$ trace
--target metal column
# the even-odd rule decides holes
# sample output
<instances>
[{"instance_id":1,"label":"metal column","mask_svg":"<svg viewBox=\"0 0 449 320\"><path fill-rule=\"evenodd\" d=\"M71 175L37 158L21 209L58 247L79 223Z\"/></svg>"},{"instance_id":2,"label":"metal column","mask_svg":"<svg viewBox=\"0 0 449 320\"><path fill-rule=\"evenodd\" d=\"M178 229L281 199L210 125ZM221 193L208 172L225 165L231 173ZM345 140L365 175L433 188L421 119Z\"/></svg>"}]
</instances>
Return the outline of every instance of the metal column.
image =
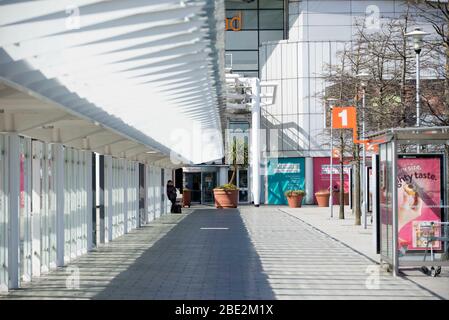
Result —
<instances>
[{"instance_id":1,"label":"metal column","mask_svg":"<svg viewBox=\"0 0 449 320\"><path fill-rule=\"evenodd\" d=\"M93 198L92 175L92 152L86 151L84 154L84 160L86 164L86 179L85 183L87 199L87 209L86 207L87 213L87 222L86 220L87 228L87 251L91 251L94 246L93 243L94 243L93 239L95 232L92 212L93 206Z\"/></svg>"},{"instance_id":2,"label":"metal column","mask_svg":"<svg viewBox=\"0 0 449 320\"><path fill-rule=\"evenodd\" d=\"M7 146L6 150L9 150L8 164L9 184L9 224L8 247L8 269L9 281L8 288L19 288L19 210L20 188L20 171L19 160L20 154L19 147L20 139L17 133L11 133L7 135Z\"/></svg>"},{"instance_id":3,"label":"metal column","mask_svg":"<svg viewBox=\"0 0 449 320\"><path fill-rule=\"evenodd\" d=\"M399 267L398 244L398 191L395 183L397 175L397 142L394 140L389 143L389 147L391 148L391 153L392 157L391 161L392 167L393 185L391 186L392 190L392 201L393 229L393 243L392 248L393 252L393 276L398 276L399 272ZM387 151L387 157L388 155L388 149Z\"/></svg>"},{"instance_id":4,"label":"metal column","mask_svg":"<svg viewBox=\"0 0 449 320\"><path fill-rule=\"evenodd\" d=\"M252 179L253 201L255 206L258 207L260 204L260 148L261 150L260 141L260 80L256 77L252 82L252 127L251 146L252 158Z\"/></svg>"},{"instance_id":5,"label":"metal column","mask_svg":"<svg viewBox=\"0 0 449 320\"><path fill-rule=\"evenodd\" d=\"M64 194L64 165L65 161L64 150L64 145L57 143L52 146L53 147L56 169L56 184L55 188L56 200L56 249L57 247L56 262L57 266L60 267L64 266L64 249L65 243L64 220L65 203Z\"/></svg>"}]
</instances>

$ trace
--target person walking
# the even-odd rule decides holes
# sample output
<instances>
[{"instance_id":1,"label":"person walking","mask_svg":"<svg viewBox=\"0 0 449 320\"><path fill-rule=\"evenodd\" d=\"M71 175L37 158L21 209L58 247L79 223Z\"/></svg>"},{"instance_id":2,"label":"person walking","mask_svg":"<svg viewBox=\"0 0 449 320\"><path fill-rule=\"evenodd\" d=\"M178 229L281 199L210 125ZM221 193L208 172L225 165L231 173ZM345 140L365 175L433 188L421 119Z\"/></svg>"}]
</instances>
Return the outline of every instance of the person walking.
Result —
<instances>
[{"instance_id":1,"label":"person walking","mask_svg":"<svg viewBox=\"0 0 449 320\"><path fill-rule=\"evenodd\" d=\"M171 208L171 213L175 213L175 209L177 194L177 192L172 180L167 181L166 192L168 198L171 202L172 203Z\"/></svg>"}]
</instances>

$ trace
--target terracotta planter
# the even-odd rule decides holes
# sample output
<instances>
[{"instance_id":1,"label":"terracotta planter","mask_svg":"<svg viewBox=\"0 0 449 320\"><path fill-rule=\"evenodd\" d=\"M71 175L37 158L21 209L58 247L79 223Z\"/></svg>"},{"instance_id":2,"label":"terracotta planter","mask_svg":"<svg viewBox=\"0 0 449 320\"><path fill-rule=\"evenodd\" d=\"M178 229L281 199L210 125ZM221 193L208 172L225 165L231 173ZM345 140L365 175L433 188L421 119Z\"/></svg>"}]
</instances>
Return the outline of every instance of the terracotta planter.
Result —
<instances>
[{"instance_id":1,"label":"terracotta planter","mask_svg":"<svg viewBox=\"0 0 449 320\"><path fill-rule=\"evenodd\" d=\"M303 197L302 195L299 195L295 196L291 196L287 197L287 199L289 207L294 208L302 207L301 206Z\"/></svg>"},{"instance_id":2,"label":"terracotta planter","mask_svg":"<svg viewBox=\"0 0 449 320\"><path fill-rule=\"evenodd\" d=\"M235 190L213 189L214 194L215 206L217 208L237 208L238 204L238 198L239 192L240 191L236 190Z\"/></svg>"},{"instance_id":3,"label":"terracotta planter","mask_svg":"<svg viewBox=\"0 0 449 320\"><path fill-rule=\"evenodd\" d=\"M184 207L188 206L190 209L191 203L191 191L189 190L183 190L182 199L182 206Z\"/></svg>"},{"instance_id":4,"label":"terracotta planter","mask_svg":"<svg viewBox=\"0 0 449 320\"><path fill-rule=\"evenodd\" d=\"M315 196L317 200L317 202L319 207L327 207L329 206L329 202L330 194L329 192L323 193L325 192L317 192L316 194L315 192Z\"/></svg>"}]
</instances>

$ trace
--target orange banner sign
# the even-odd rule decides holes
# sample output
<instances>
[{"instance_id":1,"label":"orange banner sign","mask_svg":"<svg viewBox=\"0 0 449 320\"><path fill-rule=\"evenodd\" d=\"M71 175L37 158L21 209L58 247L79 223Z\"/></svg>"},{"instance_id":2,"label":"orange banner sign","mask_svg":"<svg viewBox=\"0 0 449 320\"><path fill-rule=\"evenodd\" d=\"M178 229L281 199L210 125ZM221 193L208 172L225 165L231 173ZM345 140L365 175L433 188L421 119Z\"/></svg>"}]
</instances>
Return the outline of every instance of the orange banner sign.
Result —
<instances>
[{"instance_id":1,"label":"orange banner sign","mask_svg":"<svg viewBox=\"0 0 449 320\"><path fill-rule=\"evenodd\" d=\"M352 129L356 128L356 108L352 106L350 107L334 107L332 110L332 128L335 129Z\"/></svg>"}]
</instances>

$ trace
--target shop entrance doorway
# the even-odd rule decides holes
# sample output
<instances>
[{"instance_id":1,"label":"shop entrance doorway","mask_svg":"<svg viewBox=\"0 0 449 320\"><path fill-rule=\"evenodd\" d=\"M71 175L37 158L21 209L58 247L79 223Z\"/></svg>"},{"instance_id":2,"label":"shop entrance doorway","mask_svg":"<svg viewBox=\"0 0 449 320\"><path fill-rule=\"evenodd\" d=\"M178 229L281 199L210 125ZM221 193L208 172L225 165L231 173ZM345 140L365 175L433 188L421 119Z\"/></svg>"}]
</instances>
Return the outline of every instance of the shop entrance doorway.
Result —
<instances>
[{"instance_id":1,"label":"shop entrance doorway","mask_svg":"<svg viewBox=\"0 0 449 320\"><path fill-rule=\"evenodd\" d=\"M201 203L201 172L197 172L193 173L185 172L184 174L185 188L191 190L191 202L194 203Z\"/></svg>"},{"instance_id":2,"label":"shop entrance doorway","mask_svg":"<svg viewBox=\"0 0 449 320\"><path fill-rule=\"evenodd\" d=\"M202 189L203 193L202 198L202 203L210 203L214 202L213 190L216 186L217 176L216 172L203 172L202 175Z\"/></svg>"}]
</instances>

